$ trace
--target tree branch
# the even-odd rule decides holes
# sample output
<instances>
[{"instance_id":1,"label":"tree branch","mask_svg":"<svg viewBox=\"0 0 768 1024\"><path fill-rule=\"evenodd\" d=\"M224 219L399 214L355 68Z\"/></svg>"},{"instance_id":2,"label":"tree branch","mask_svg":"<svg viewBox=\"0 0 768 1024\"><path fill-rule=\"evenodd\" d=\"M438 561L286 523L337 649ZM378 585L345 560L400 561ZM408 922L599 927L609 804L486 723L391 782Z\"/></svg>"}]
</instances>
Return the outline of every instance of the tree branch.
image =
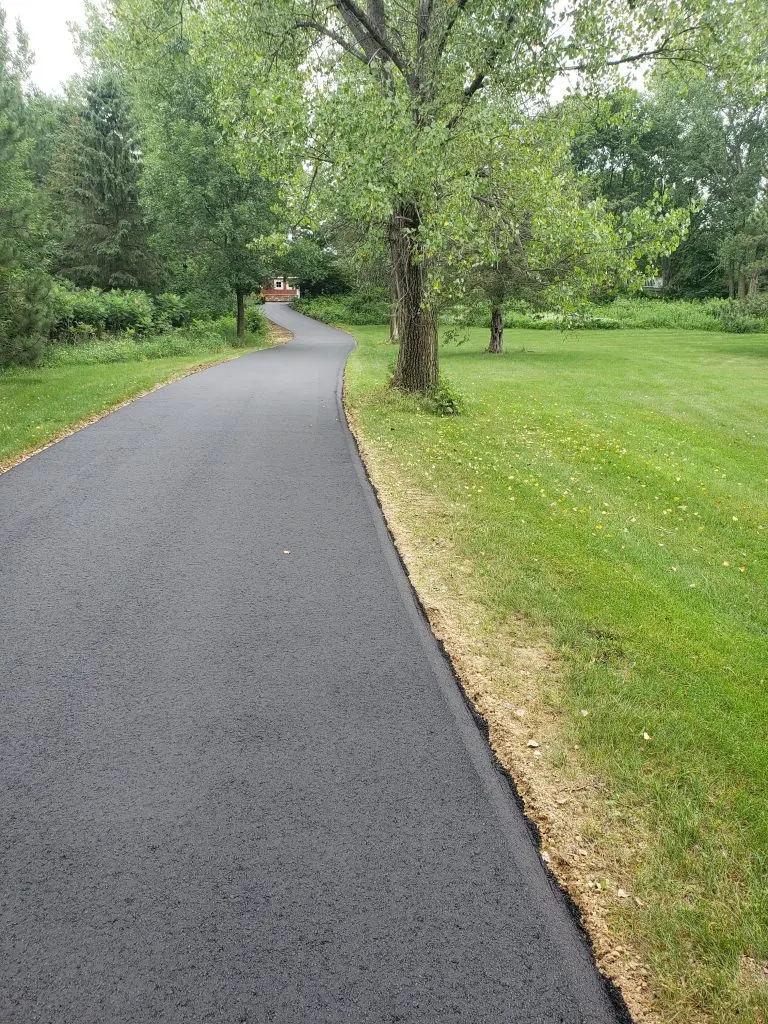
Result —
<instances>
[{"instance_id":1,"label":"tree branch","mask_svg":"<svg viewBox=\"0 0 768 1024\"><path fill-rule=\"evenodd\" d=\"M368 58L366 54L363 50L358 50L338 33L319 22L311 20L305 20L303 21L294 22L294 28L299 28L314 29L327 38L334 42L357 59L364 63L368 64Z\"/></svg>"},{"instance_id":2,"label":"tree branch","mask_svg":"<svg viewBox=\"0 0 768 1024\"><path fill-rule=\"evenodd\" d=\"M651 59L662 59L706 65L705 61L696 55L696 51L691 48L674 49L673 44L675 39L689 34L694 29L687 29L675 35L664 39L658 47L633 54L629 54L606 61L606 66L614 67L638 62ZM582 62L578 64L566 66L560 70L564 71L586 71L590 66L589 62Z\"/></svg>"},{"instance_id":3,"label":"tree branch","mask_svg":"<svg viewBox=\"0 0 768 1024\"><path fill-rule=\"evenodd\" d=\"M474 95L484 87L489 73L494 69L503 49L504 38L511 29L515 19L515 11L514 7L505 20L504 26L498 36L499 41L488 56L485 70L478 72L473 80L464 88L460 103L460 108L448 123L449 131L453 129L460 119L462 111L471 101Z\"/></svg>"},{"instance_id":4,"label":"tree branch","mask_svg":"<svg viewBox=\"0 0 768 1024\"><path fill-rule=\"evenodd\" d=\"M370 38L400 72L406 81L410 83L411 77L404 60L397 52L387 39L384 33L377 28L354 0L333 0L335 5L347 22L347 17L354 19Z\"/></svg>"},{"instance_id":5,"label":"tree branch","mask_svg":"<svg viewBox=\"0 0 768 1024\"><path fill-rule=\"evenodd\" d=\"M468 105L472 98L485 84L487 73L483 72L476 74L475 79L464 88L460 102L460 108L448 122L448 127L451 131L458 123L464 108Z\"/></svg>"},{"instance_id":6,"label":"tree branch","mask_svg":"<svg viewBox=\"0 0 768 1024\"><path fill-rule=\"evenodd\" d=\"M437 55L441 56L446 46L452 31L458 19L468 5L469 0L458 0L450 16L437 47Z\"/></svg>"},{"instance_id":7,"label":"tree branch","mask_svg":"<svg viewBox=\"0 0 768 1024\"><path fill-rule=\"evenodd\" d=\"M418 4L417 25L417 52L421 57L430 32L433 7L433 0L419 0Z\"/></svg>"}]
</instances>

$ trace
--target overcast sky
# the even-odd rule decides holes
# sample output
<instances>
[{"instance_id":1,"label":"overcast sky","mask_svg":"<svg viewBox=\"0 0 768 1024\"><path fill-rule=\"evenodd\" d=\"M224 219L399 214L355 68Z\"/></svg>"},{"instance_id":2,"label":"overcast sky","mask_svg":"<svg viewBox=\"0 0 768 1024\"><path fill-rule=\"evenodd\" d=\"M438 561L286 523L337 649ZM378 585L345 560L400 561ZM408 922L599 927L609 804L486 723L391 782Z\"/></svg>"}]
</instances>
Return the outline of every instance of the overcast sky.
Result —
<instances>
[{"instance_id":1,"label":"overcast sky","mask_svg":"<svg viewBox=\"0 0 768 1024\"><path fill-rule=\"evenodd\" d=\"M67 27L67 22L84 22L84 0L0 0L0 4L5 8L7 28L12 32L16 19L20 18L25 29L29 36L36 59L32 74L33 81L47 92L57 91L61 82L80 70L80 64L74 52L73 41Z\"/></svg>"}]
</instances>

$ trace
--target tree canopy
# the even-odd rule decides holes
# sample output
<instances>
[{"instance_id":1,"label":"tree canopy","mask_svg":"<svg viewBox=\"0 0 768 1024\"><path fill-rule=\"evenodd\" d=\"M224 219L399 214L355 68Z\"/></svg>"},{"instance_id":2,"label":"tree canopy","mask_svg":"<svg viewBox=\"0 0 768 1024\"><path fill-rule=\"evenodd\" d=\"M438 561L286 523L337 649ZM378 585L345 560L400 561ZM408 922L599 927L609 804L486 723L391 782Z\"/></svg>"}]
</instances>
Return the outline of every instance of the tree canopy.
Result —
<instances>
[{"instance_id":1,"label":"tree canopy","mask_svg":"<svg viewBox=\"0 0 768 1024\"><path fill-rule=\"evenodd\" d=\"M45 97L23 84L30 57L24 43L3 50L3 186L7 191L6 259L32 288L34 274L60 273L76 284L232 295L242 331L245 296L269 273L297 274L310 283L358 264L353 276L386 278L399 350L394 383L416 392L434 385L438 375L437 316L446 304L480 293L498 310L511 299L575 310L585 300L635 286L659 268L667 293L749 295L759 291L766 266L765 60L752 0L735 0L725 13L714 0L657 4L648 0L525 0L508 7L487 0L277 0L268 7L238 0L106 0L90 9L90 27L81 41L90 63L87 78L70 84L66 98ZM643 86L626 84L621 74L643 68Z\"/></svg>"},{"instance_id":2,"label":"tree canopy","mask_svg":"<svg viewBox=\"0 0 768 1024\"><path fill-rule=\"evenodd\" d=\"M551 268L577 247L587 252L572 228L600 237L598 249L616 252L616 268L634 274L636 258L655 255L669 248L670 232L655 197L638 212L618 217L594 198L580 206L551 133L535 112L555 78L566 71L598 78L612 67L651 58L680 61L695 60L694 34L707 24L707 8L673 3L661 12L655 3L605 3L599 0L565 6L538 0L501 8L490 0L410 0L407 4L378 0L279 0L268 8L235 0L210 0L204 5L155 0L114 0L110 7L121 40L141 52L181 39L210 66L220 110L242 161L255 162L281 183L282 193L296 218L343 210L344 216L367 227L387 243L400 349L395 382L414 391L431 386L437 378L436 293L483 261L493 264L501 233L552 249L545 262ZM538 129L539 178L510 173L520 162L521 140ZM593 272L602 280L607 269L582 258L568 269L572 291ZM547 210L550 227L537 235L530 229ZM569 225L570 242L556 233L562 225ZM489 198L504 194L503 205Z\"/></svg>"}]
</instances>

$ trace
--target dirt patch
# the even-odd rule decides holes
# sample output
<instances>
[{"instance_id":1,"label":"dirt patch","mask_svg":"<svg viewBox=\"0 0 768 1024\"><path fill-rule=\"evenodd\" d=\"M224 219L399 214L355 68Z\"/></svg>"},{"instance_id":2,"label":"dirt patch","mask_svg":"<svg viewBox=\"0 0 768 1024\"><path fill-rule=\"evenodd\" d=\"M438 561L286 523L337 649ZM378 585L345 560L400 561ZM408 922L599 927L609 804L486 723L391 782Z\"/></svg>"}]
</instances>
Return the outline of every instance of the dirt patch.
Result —
<instances>
[{"instance_id":1,"label":"dirt patch","mask_svg":"<svg viewBox=\"0 0 768 1024\"><path fill-rule=\"evenodd\" d=\"M584 768L573 728L559 703L559 683L563 669L547 633L518 615L499 622L472 594L473 565L457 556L450 536L457 519L449 507L407 483L388 453L369 446L348 407L347 417L398 548L435 633L445 647L468 698L487 723L493 752L513 779L528 815L540 832L542 858L576 905L589 935L600 970L619 988L637 1024L657 1024L661 1021L649 971L617 925L630 906L643 906L632 890L639 854L648 833L648 823L634 818L630 822L611 804L606 786Z\"/></svg>"},{"instance_id":2,"label":"dirt patch","mask_svg":"<svg viewBox=\"0 0 768 1024\"><path fill-rule=\"evenodd\" d=\"M285 328L270 321L268 329L271 344L274 345L287 343L293 339L293 333Z\"/></svg>"},{"instance_id":3,"label":"dirt patch","mask_svg":"<svg viewBox=\"0 0 768 1024\"><path fill-rule=\"evenodd\" d=\"M762 993L768 992L768 963L762 963L751 957L745 956L741 956L739 964L739 983L747 989Z\"/></svg>"}]
</instances>

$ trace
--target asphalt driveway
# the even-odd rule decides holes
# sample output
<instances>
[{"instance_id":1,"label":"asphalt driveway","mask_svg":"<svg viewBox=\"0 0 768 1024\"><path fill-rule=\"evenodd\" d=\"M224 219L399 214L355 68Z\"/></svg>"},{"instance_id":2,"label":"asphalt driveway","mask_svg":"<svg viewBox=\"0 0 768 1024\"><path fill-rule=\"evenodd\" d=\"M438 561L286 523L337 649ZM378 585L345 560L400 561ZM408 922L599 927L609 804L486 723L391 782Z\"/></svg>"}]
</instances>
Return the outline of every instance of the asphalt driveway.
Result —
<instances>
[{"instance_id":1,"label":"asphalt driveway","mask_svg":"<svg viewBox=\"0 0 768 1024\"><path fill-rule=\"evenodd\" d=\"M583 941L541 864L522 816L411 597L341 412L339 389L350 338L275 305L268 314L295 333L294 342L203 371L138 400L0 476L0 986L1 1021L112 1024L120 1022L303 1022L307 1024L616 1022L616 1016Z\"/></svg>"}]
</instances>

